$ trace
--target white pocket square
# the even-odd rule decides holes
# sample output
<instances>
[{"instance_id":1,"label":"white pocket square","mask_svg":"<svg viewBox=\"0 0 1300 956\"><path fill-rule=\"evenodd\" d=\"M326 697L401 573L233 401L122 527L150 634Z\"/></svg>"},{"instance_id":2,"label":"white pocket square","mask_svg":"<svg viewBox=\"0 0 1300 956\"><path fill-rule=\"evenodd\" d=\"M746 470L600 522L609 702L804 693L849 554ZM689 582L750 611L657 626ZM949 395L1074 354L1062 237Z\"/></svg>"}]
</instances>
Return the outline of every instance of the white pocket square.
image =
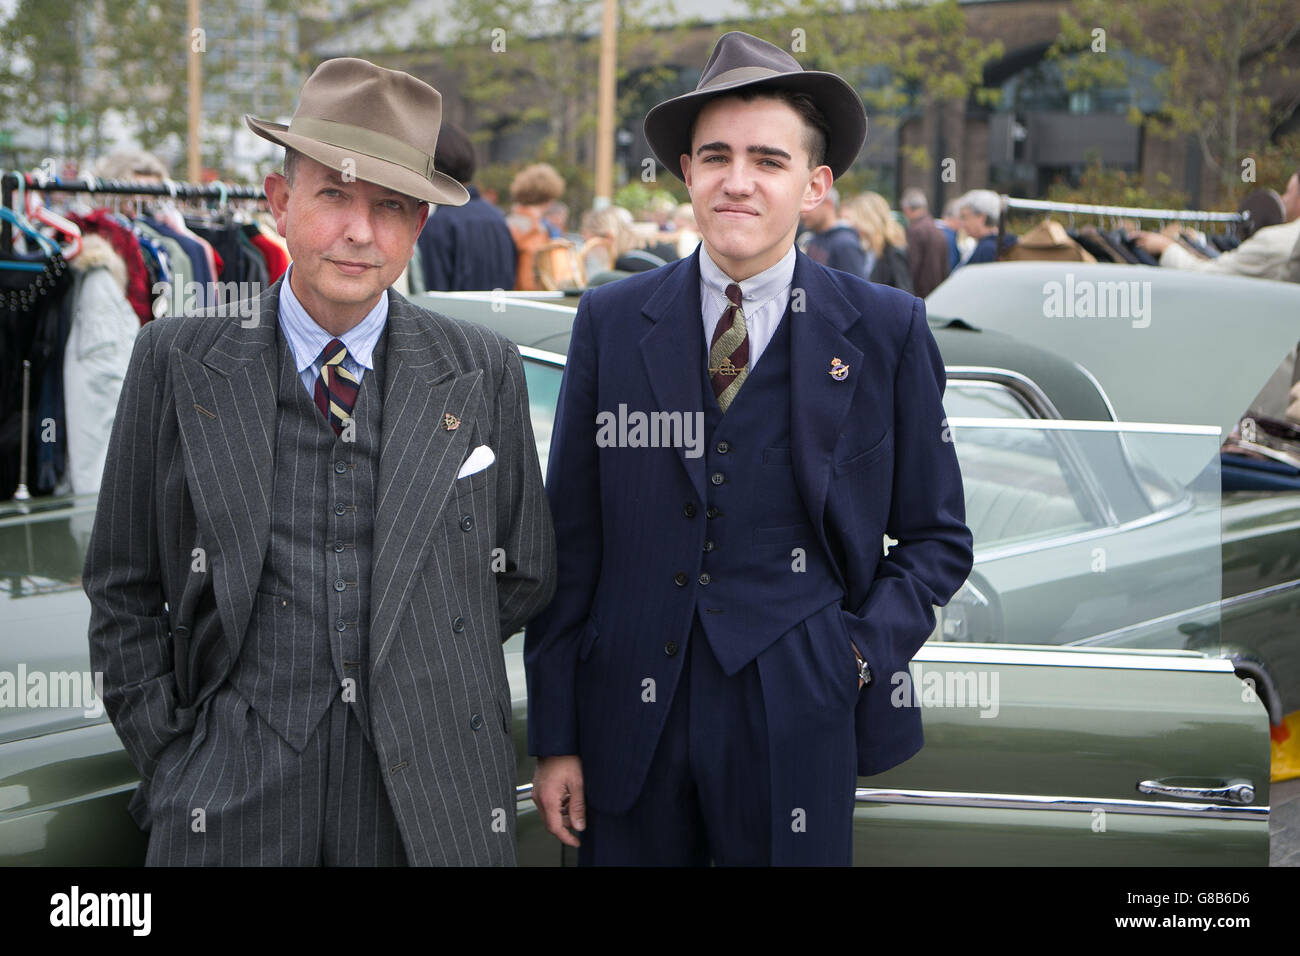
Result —
<instances>
[{"instance_id":1,"label":"white pocket square","mask_svg":"<svg viewBox=\"0 0 1300 956\"><path fill-rule=\"evenodd\" d=\"M476 447L462 465L457 476L458 479L469 476L485 469L495 461L495 456L492 450L486 445Z\"/></svg>"}]
</instances>

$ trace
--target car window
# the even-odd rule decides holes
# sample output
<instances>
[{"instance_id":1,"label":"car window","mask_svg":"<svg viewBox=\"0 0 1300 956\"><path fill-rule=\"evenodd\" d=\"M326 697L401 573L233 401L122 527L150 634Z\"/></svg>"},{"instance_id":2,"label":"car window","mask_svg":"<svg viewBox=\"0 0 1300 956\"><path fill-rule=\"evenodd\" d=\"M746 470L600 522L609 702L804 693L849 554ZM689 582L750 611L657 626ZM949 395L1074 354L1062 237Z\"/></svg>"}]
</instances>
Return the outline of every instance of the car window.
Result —
<instances>
[{"instance_id":1,"label":"car window","mask_svg":"<svg viewBox=\"0 0 1300 956\"><path fill-rule=\"evenodd\" d=\"M1028 418L1033 417L1023 401L1004 385L989 381L948 379L943 401L946 414L955 417L988 418Z\"/></svg>"},{"instance_id":2,"label":"car window","mask_svg":"<svg viewBox=\"0 0 1300 956\"><path fill-rule=\"evenodd\" d=\"M997 643L1199 649L1197 642L1215 634L1221 583L1219 454L1216 427L1147 425L1133 423L964 419L951 417L948 423L961 467L966 501L966 521L974 537L975 565L969 579L941 614L932 639ZM1117 516L1108 503L1132 490L1136 470L1145 489L1158 489L1162 509Z\"/></svg>"},{"instance_id":3,"label":"car window","mask_svg":"<svg viewBox=\"0 0 1300 956\"><path fill-rule=\"evenodd\" d=\"M526 357L523 360L529 399L531 419L542 475L546 476L553 424L556 413L563 368L550 363Z\"/></svg>"}]
</instances>

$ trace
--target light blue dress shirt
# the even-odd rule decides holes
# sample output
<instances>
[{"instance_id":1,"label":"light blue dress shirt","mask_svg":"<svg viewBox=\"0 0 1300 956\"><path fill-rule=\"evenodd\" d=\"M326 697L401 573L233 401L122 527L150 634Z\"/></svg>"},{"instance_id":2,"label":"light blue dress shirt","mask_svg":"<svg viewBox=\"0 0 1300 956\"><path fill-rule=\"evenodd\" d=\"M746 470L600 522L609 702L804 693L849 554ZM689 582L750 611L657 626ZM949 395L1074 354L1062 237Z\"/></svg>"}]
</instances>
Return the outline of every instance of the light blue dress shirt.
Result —
<instances>
[{"instance_id":1,"label":"light blue dress shirt","mask_svg":"<svg viewBox=\"0 0 1300 956\"><path fill-rule=\"evenodd\" d=\"M315 387L323 362L321 353L334 336L315 322L294 294L290 282L292 264L286 274L280 290L278 316L280 325L294 355L300 380L314 400ZM373 368L373 350L384 328L388 312L388 297L386 291L374 308L356 325L339 337L347 349L343 364L360 383L365 371Z\"/></svg>"}]
</instances>

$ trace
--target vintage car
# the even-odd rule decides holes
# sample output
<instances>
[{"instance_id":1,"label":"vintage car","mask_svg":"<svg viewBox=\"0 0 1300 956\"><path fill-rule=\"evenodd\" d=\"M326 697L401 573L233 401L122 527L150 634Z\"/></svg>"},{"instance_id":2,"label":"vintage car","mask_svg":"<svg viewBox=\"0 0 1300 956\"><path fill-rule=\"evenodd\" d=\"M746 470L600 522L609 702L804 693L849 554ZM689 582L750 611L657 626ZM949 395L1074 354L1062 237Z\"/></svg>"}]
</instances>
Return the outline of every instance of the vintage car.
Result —
<instances>
[{"instance_id":1,"label":"vintage car","mask_svg":"<svg viewBox=\"0 0 1300 956\"><path fill-rule=\"evenodd\" d=\"M899 706L922 706L927 745L916 757L883 774L859 780L856 796L856 864L1266 865L1268 859L1269 727L1300 706L1299 490L1225 491L1221 433L1233 427L1296 340L1287 323L1300 305L1300 287L1254 280L1212 279L1137 267L1019 263L961 269L930 297L931 326L949 372L945 409L962 468L977 560L969 582L937 617L935 631L895 690ZM106 718L91 711L0 707L0 863L126 863L143 859L143 839L125 812L135 774ZM0 505L0 553L8 599L0 613L0 670L85 670L88 605L78 581L94 497ZM500 330L517 343L524 360L539 456L544 470L574 308L573 299L467 293L427 295L418 304ZM525 750L526 691L520 633L505 645L514 699L520 861L552 865L575 859L543 829L530 799L532 763ZM1073 283L1148 282L1143 316L1063 317L1051 314L1044 287L1065 281Z\"/></svg>"}]
</instances>

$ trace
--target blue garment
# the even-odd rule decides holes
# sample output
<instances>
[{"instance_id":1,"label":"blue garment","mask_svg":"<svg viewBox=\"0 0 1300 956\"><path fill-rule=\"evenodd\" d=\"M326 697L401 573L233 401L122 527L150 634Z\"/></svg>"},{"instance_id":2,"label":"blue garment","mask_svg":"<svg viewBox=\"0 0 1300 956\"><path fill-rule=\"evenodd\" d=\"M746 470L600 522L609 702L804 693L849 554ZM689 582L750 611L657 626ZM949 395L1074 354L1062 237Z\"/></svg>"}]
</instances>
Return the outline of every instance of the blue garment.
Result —
<instances>
[{"instance_id":1,"label":"blue garment","mask_svg":"<svg viewBox=\"0 0 1300 956\"><path fill-rule=\"evenodd\" d=\"M944 234L947 243L949 255L949 272L956 267L960 260L960 250L957 243L957 233L944 220L934 219L935 226Z\"/></svg>"},{"instance_id":2,"label":"blue garment","mask_svg":"<svg viewBox=\"0 0 1300 956\"><path fill-rule=\"evenodd\" d=\"M590 807L613 815L637 806L678 692L693 631L704 634L723 674L732 679L757 662L771 759L834 773L842 766L836 747L850 750L850 775L884 772L919 751L923 741L919 709L892 704L896 680L934 628L933 605L945 605L971 571L972 551L955 448L942 438L944 367L919 298L796 257L788 319L788 383L776 379L776 337L707 442L670 441L669 421L653 422L654 414L708 423L698 250L695 256L585 292L579 303L558 402L546 483L556 532L559 585L551 605L528 626L524 655L529 687L528 748L533 755L578 754ZM792 810L806 809L810 835L815 810L795 800L800 779L773 766L771 818L774 862L793 861L800 851L790 841ZM753 398L759 405L750 427L732 430L727 421ZM867 659L875 680L859 691L853 646ZM608 417L623 415L623 438L608 435ZM880 545L885 532L898 541L885 556ZM648 441L644 418L660 440Z\"/></svg>"},{"instance_id":3,"label":"blue garment","mask_svg":"<svg viewBox=\"0 0 1300 956\"><path fill-rule=\"evenodd\" d=\"M191 264L190 280L197 284L198 293L195 298L195 305L200 308L205 307L206 294L214 278L207 264L206 255L201 244L190 236L183 234L156 220L144 217L145 223L163 235L172 239L179 243Z\"/></svg>"},{"instance_id":4,"label":"blue garment","mask_svg":"<svg viewBox=\"0 0 1300 956\"><path fill-rule=\"evenodd\" d=\"M997 261L997 233L991 233L978 239L976 246L971 255L964 265L987 263ZM1003 250L1008 249L1018 241L1018 237L1009 233L1004 235Z\"/></svg>"},{"instance_id":5,"label":"blue garment","mask_svg":"<svg viewBox=\"0 0 1300 956\"><path fill-rule=\"evenodd\" d=\"M870 275L865 253L856 230L845 224L837 224L820 233L814 232L805 250L806 254L814 261L831 268L865 279Z\"/></svg>"},{"instance_id":6,"label":"blue garment","mask_svg":"<svg viewBox=\"0 0 1300 956\"><path fill-rule=\"evenodd\" d=\"M417 240L426 289L430 291L472 291L514 288L516 271L516 249L502 213L480 197L478 189L472 185L467 187L471 199L462 206L436 206Z\"/></svg>"}]
</instances>

